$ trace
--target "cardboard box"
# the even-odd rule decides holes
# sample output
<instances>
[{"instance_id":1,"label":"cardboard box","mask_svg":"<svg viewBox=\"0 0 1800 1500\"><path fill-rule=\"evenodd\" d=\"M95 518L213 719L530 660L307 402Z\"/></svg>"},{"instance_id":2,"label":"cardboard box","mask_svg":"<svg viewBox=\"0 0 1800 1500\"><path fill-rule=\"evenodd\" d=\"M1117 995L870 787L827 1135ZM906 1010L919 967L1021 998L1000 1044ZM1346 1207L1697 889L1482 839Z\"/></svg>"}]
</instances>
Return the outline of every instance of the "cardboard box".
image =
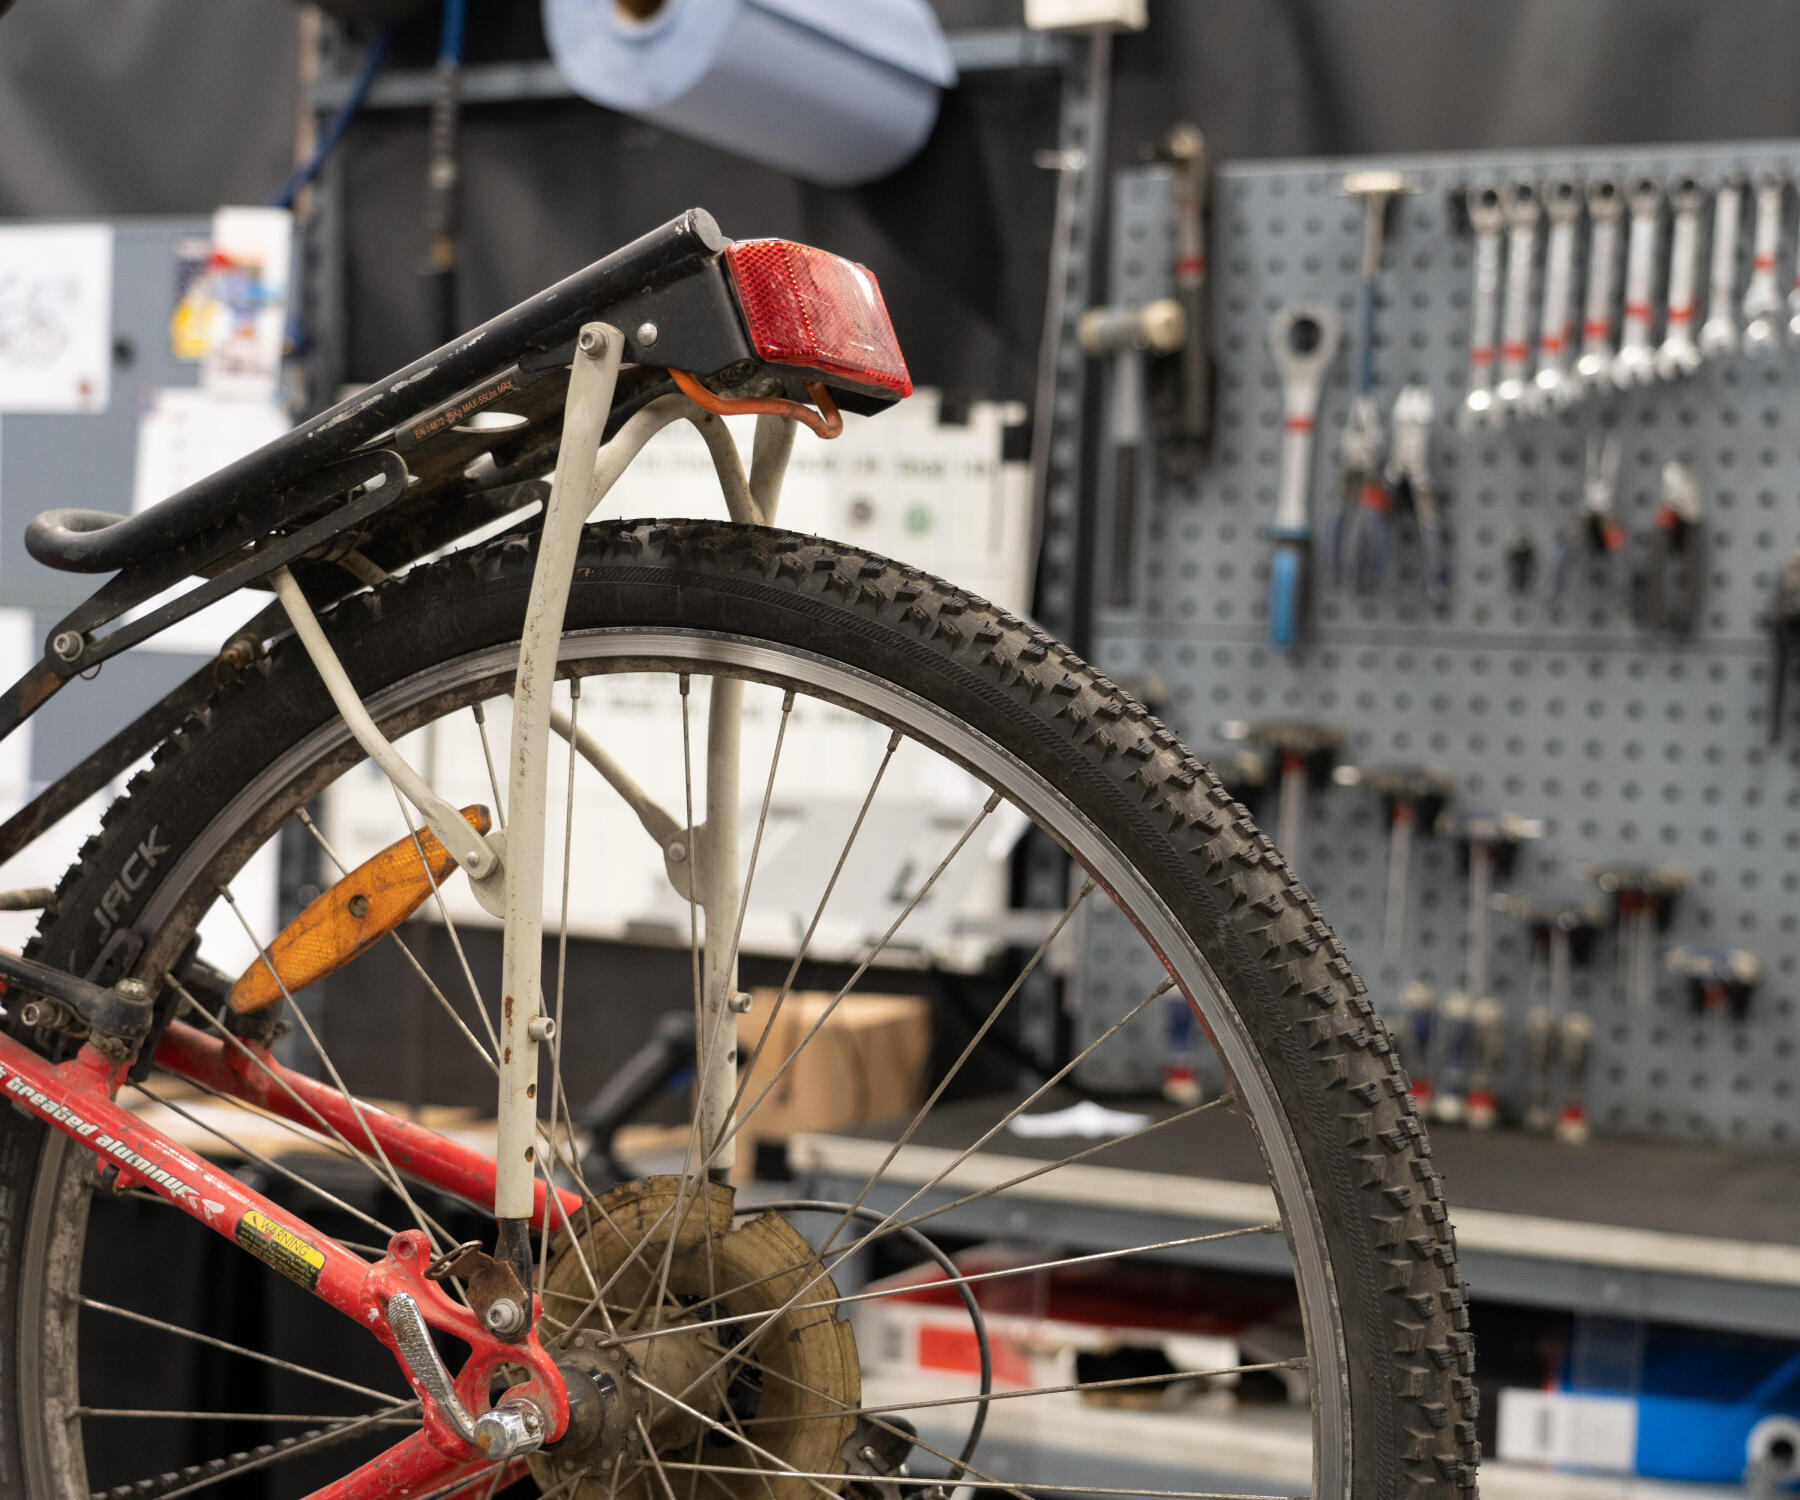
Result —
<instances>
[{"instance_id":1,"label":"cardboard box","mask_svg":"<svg viewBox=\"0 0 1800 1500\"><path fill-rule=\"evenodd\" d=\"M777 988L752 990L752 1007L738 1018L739 1059L747 1065L773 1014L774 1024L743 1093L744 1110L755 1104L737 1138L738 1156L734 1176L741 1181L751 1175L758 1142L783 1141L796 1134L843 1128L911 1114L922 1101L931 1041L930 1002L918 997L852 994L831 1008L834 992L792 991L774 1016ZM816 1024L820 1028L783 1072L782 1066ZM773 1078L774 1086L760 1103L754 1103Z\"/></svg>"}]
</instances>

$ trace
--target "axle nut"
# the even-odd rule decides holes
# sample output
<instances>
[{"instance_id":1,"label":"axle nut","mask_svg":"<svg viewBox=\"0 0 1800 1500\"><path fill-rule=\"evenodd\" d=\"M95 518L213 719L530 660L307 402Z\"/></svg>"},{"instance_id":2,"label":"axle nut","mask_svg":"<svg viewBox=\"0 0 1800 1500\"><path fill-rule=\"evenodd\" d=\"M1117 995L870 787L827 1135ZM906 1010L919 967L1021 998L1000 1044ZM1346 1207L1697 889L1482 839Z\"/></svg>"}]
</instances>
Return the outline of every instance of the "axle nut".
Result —
<instances>
[{"instance_id":1,"label":"axle nut","mask_svg":"<svg viewBox=\"0 0 1800 1500\"><path fill-rule=\"evenodd\" d=\"M474 1424L474 1444L490 1461L503 1462L537 1450L542 1446L545 1428L544 1417L535 1405L521 1398L505 1402L477 1418Z\"/></svg>"}]
</instances>

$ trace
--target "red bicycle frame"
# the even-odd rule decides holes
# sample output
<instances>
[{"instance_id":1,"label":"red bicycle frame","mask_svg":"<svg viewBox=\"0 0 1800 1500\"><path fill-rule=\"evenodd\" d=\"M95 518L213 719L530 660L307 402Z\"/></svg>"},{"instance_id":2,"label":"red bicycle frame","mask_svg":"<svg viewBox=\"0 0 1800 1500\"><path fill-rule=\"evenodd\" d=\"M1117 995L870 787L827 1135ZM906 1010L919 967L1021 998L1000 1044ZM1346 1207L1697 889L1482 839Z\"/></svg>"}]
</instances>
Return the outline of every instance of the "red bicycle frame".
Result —
<instances>
[{"instance_id":1,"label":"red bicycle frame","mask_svg":"<svg viewBox=\"0 0 1800 1500\"><path fill-rule=\"evenodd\" d=\"M414 1298L427 1324L469 1344L472 1353L453 1383L469 1413L487 1411L489 1376L502 1365L524 1367L529 1376L501 1398L529 1398L545 1415L547 1443L561 1437L569 1420L568 1398L561 1374L533 1330L518 1342L501 1341L426 1273L433 1249L425 1235L411 1230L394 1236L383 1259L371 1263L237 1180L197 1159L113 1101L131 1064L111 1062L90 1045L66 1062L54 1064L13 1039L0 1034L0 1091L93 1153L99 1169L116 1172L115 1187L141 1186L164 1198L352 1319L399 1356L387 1315L388 1298L402 1291ZM495 1162L435 1132L387 1113L282 1066L264 1048L217 1039L179 1022L170 1025L155 1057L160 1068L315 1130L328 1127L358 1151L384 1154L397 1171L481 1207L493 1207ZM491 1482L495 1466L458 1431L400 1360L424 1412L421 1429L307 1500L398 1500L442 1492L447 1500L465 1491L443 1489L459 1480ZM540 1180L531 1223L542 1232L547 1215L566 1224L582 1207L580 1195L557 1190L554 1206ZM523 1461L514 1461L505 1482L524 1474Z\"/></svg>"}]
</instances>

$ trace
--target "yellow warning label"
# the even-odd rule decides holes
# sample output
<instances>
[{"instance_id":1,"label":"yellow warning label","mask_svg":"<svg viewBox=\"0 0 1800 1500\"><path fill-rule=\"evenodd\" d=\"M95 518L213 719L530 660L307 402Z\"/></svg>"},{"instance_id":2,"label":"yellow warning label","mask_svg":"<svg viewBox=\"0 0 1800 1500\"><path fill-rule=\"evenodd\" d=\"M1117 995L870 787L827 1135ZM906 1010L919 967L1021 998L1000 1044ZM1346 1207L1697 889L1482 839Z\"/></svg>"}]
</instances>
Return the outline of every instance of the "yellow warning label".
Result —
<instances>
[{"instance_id":1,"label":"yellow warning label","mask_svg":"<svg viewBox=\"0 0 1800 1500\"><path fill-rule=\"evenodd\" d=\"M237 1243L280 1273L309 1290L314 1289L325 1264L325 1254L302 1237L257 1211L249 1211L239 1221L234 1232Z\"/></svg>"}]
</instances>

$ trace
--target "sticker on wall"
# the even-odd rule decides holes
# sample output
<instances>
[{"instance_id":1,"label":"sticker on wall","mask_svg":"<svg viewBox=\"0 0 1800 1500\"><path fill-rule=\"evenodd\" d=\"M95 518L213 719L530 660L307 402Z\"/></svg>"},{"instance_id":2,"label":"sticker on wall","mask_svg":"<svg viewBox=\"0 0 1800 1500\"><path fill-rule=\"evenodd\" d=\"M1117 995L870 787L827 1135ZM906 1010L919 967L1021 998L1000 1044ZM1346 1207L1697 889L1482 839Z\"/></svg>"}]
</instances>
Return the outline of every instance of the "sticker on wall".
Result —
<instances>
[{"instance_id":1,"label":"sticker on wall","mask_svg":"<svg viewBox=\"0 0 1800 1500\"><path fill-rule=\"evenodd\" d=\"M39 413L93 413L105 410L110 397L112 230L106 225L12 225L0 227L0 412Z\"/></svg>"},{"instance_id":2,"label":"sticker on wall","mask_svg":"<svg viewBox=\"0 0 1800 1500\"><path fill-rule=\"evenodd\" d=\"M293 228L292 215L284 209L227 207L215 211L211 249L200 285L205 307L191 310L190 349L204 336L206 346L201 365L201 386L216 394L247 400L275 398L285 342ZM188 324L178 307L177 322L185 328Z\"/></svg>"}]
</instances>

